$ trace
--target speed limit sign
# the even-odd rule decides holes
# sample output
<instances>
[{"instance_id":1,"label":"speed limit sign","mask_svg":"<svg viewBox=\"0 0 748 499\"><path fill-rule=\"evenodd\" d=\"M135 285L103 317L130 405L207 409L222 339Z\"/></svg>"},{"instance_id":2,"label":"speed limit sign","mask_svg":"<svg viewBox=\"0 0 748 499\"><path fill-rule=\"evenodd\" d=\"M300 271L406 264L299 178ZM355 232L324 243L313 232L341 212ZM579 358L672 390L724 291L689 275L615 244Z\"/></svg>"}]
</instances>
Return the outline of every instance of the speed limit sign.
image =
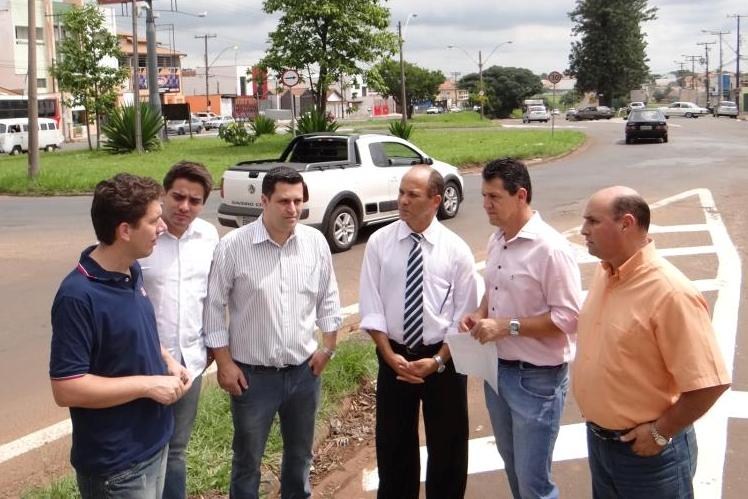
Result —
<instances>
[{"instance_id":1,"label":"speed limit sign","mask_svg":"<svg viewBox=\"0 0 748 499\"><path fill-rule=\"evenodd\" d=\"M300 79L298 72L292 69L288 69L283 72L281 76L281 80L284 85L288 87L292 87L298 84Z\"/></svg>"},{"instance_id":2,"label":"speed limit sign","mask_svg":"<svg viewBox=\"0 0 748 499\"><path fill-rule=\"evenodd\" d=\"M563 75L559 72L557 71L553 71L548 74L548 81L550 81L554 85L558 83L563 79Z\"/></svg>"}]
</instances>

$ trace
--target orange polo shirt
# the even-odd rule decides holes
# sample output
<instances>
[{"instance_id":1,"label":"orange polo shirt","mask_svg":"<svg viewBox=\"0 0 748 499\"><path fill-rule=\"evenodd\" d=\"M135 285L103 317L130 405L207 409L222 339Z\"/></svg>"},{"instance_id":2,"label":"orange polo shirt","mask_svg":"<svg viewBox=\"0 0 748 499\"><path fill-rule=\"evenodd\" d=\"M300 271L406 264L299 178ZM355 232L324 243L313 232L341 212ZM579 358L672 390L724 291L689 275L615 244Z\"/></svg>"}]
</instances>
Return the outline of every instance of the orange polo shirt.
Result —
<instances>
[{"instance_id":1,"label":"orange polo shirt","mask_svg":"<svg viewBox=\"0 0 748 499\"><path fill-rule=\"evenodd\" d=\"M576 359L572 367L572 379L574 396L585 419L608 429L627 429L658 418L677 401L680 393L729 383L730 379L715 337L705 300L686 277L668 261L656 254L654 242L650 242L614 272L606 263L597 268L578 319L578 335Z\"/></svg>"}]
</instances>

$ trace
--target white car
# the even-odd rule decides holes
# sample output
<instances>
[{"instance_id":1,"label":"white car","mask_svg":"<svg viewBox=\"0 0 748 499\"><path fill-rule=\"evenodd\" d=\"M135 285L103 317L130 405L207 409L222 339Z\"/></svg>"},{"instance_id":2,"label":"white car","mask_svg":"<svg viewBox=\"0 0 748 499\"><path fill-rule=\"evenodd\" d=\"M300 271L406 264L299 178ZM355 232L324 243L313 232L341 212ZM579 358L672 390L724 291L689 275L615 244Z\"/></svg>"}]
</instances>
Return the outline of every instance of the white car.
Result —
<instances>
[{"instance_id":1,"label":"white car","mask_svg":"<svg viewBox=\"0 0 748 499\"><path fill-rule=\"evenodd\" d=\"M720 101L718 107L717 107L715 116L718 117L723 116L727 116L731 117L735 119L738 117L739 111L737 106L735 102L731 101Z\"/></svg>"},{"instance_id":2,"label":"white car","mask_svg":"<svg viewBox=\"0 0 748 499\"><path fill-rule=\"evenodd\" d=\"M547 110L544 106L533 106L528 107L526 111L523 114L523 123L529 123L533 121L548 122L550 119L550 115Z\"/></svg>"},{"instance_id":3,"label":"white car","mask_svg":"<svg viewBox=\"0 0 748 499\"><path fill-rule=\"evenodd\" d=\"M234 118L230 116L220 116L207 121L203 124L206 130L214 129L218 129L223 125L235 122Z\"/></svg>"},{"instance_id":4,"label":"white car","mask_svg":"<svg viewBox=\"0 0 748 499\"><path fill-rule=\"evenodd\" d=\"M441 108L433 106L431 107L430 107L426 110L426 114L439 114L442 112Z\"/></svg>"},{"instance_id":5,"label":"white car","mask_svg":"<svg viewBox=\"0 0 748 499\"><path fill-rule=\"evenodd\" d=\"M672 116L682 116L688 118L697 118L700 116L709 114L709 110L701 107L692 102L674 102L668 106L658 108L662 111L666 118L670 118Z\"/></svg>"},{"instance_id":6,"label":"white car","mask_svg":"<svg viewBox=\"0 0 748 499\"><path fill-rule=\"evenodd\" d=\"M196 113L192 113L192 117L198 119L201 123L204 126L207 121L214 119L218 117L215 113L209 112L194 112Z\"/></svg>"},{"instance_id":7,"label":"white car","mask_svg":"<svg viewBox=\"0 0 748 499\"><path fill-rule=\"evenodd\" d=\"M644 102L633 102L629 103L628 107L630 110L639 109L644 109L646 106Z\"/></svg>"},{"instance_id":8,"label":"white car","mask_svg":"<svg viewBox=\"0 0 748 499\"><path fill-rule=\"evenodd\" d=\"M445 183L444 198L437 214L441 220L456 217L463 198L463 180L457 168L432 158L409 142L394 136L374 134L357 135L318 133L296 136L279 158L266 161L253 161L241 162L224 171L221 190L222 202L218 209L218 220L223 226L238 227L256 220L262 213L261 189L264 176L273 166L287 166L301 173L308 187L309 200L304 205L299 222L318 228L325 236L333 252L347 251L356 241L360 227L396 220L399 216L398 199L400 182L403 176L413 165L429 164L443 176Z\"/></svg>"}]
</instances>

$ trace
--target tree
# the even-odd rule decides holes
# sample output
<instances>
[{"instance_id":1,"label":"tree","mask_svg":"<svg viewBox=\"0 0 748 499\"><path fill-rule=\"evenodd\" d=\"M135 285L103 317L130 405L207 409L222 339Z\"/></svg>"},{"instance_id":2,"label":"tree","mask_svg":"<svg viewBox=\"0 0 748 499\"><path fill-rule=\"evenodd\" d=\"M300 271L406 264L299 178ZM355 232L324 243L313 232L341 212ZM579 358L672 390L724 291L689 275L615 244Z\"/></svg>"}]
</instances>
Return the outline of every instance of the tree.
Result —
<instances>
[{"instance_id":1,"label":"tree","mask_svg":"<svg viewBox=\"0 0 748 499\"><path fill-rule=\"evenodd\" d=\"M541 79L529 70L524 68L493 66L483 71L483 76L485 95L483 99L484 113L492 117L504 118L510 116L513 110L521 106L523 100L534 95L542 92L543 88ZM479 74L473 73L467 75L461 79L459 84L460 88L469 90L474 99L478 101L479 83Z\"/></svg>"},{"instance_id":2,"label":"tree","mask_svg":"<svg viewBox=\"0 0 748 499\"><path fill-rule=\"evenodd\" d=\"M117 92L130 72L127 68L119 68L110 61L116 61L122 55L118 45L116 36L107 30L104 17L97 6L89 4L80 8L74 8L65 13L63 20L65 37L59 45L59 59L51 69L52 76L58 80L60 91L67 95L63 100L67 106L80 106L84 108L87 129L90 133L90 116L94 114L97 125L97 130L101 130L101 116L114 107L117 99ZM92 149L90 134L88 133L88 146ZM97 150L101 142L97 137Z\"/></svg>"},{"instance_id":3,"label":"tree","mask_svg":"<svg viewBox=\"0 0 748 499\"><path fill-rule=\"evenodd\" d=\"M614 97L627 98L630 90L638 88L647 80L649 72L644 35L641 29L641 24L655 19L657 8L648 6L647 0L577 0L575 9L568 13L573 23L572 34L580 38L572 42L568 73L577 78L576 87L580 93L593 91L599 94L601 105L610 105Z\"/></svg>"},{"instance_id":4,"label":"tree","mask_svg":"<svg viewBox=\"0 0 748 499\"><path fill-rule=\"evenodd\" d=\"M445 77L441 71L432 71L404 61L404 66L406 86L406 99L408 118L412 117L412 102L416 100L433 100L438 92L439 86L445 81ZM370 69L367 79L369 86L386 97L392 96L398 106L403 109L401 86L401 75L399 62L392 59L386 59Z\"/></svg>"},{"instance_id":5,"label":"tree","mask_svg":"<svg viewBox=\"0 0 748 499\"><path fill-rule=\"evenodd\" d=\"M397 35L387 30L389 21L389 10L380 5L380 0L359 0L353 3L348 0L319 0L312 2L293 0L264 0L263 8L267 14L281 13L276 30L270 33L270 47L263 61L268 67L278 72L288 68L305 70L314 96L317 109L325 113L328 88L343 75L363 74L362 64L372 62L386 54L393 53L397 45ZM316 71L316 82L312 75Z\"/></svg>"}]
</instances>

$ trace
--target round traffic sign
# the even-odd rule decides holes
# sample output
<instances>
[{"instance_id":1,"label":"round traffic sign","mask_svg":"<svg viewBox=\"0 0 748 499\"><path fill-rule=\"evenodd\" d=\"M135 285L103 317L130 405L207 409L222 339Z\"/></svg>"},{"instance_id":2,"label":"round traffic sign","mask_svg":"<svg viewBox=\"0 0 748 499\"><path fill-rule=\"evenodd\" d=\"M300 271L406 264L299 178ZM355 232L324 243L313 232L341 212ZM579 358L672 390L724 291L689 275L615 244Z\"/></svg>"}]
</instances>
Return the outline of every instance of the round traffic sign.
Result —
<instances>
[{"instance_id":1,"label":"round traffic sign","mask_svg":"<svg viewBox=\"0 0 748 499\"><path fill-rule=\"evenodd\" d=\"M548 80L554 85L558 83L563 79L563 75L559 72L557 71L553 71L548 74Z\"/></svg>"},{"instance_id":2,"label":"round traffic sign","mask_svg":"<svg viewBox=\"0 0 748 499\"><path fill-rule=\"evenodd\" d=\"M281 80L284 85L288 87L292 87L298 84L300 79L298 72L292 69L288 69L283 72L281 76Z\"/></svg>"},{"instance_id":3,"label":"round traffic sign","mask_svg":"<svg viewBox=\"0 0 748 499\"><path fill-rule=\"evenodd\" d=\"M486 93L482 90L479 91L479 96L484 96L485 94Z\"/></svg>"}]
</instances>

